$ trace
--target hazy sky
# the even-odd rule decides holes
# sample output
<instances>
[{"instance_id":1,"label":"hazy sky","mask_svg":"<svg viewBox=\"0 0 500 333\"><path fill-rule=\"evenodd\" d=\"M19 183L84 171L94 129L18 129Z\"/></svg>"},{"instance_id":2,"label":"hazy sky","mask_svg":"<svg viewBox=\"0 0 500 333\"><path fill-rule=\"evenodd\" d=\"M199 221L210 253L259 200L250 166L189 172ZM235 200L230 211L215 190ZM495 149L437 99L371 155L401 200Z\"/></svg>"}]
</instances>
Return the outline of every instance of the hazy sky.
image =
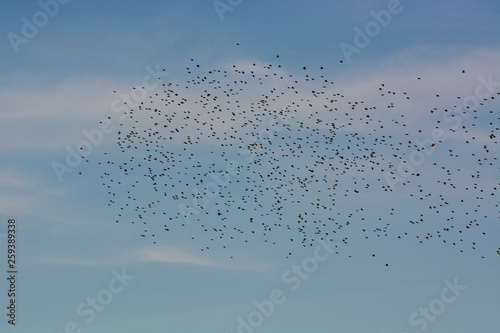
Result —
<instances>
[{"instance_id":1,"label":"hazy sky","mask_svg":"<svg viewBox=\"0 0 500 333\"><path fill-rule=\"evenodd\" d=\"M130 93L133 86L142 86L150 73L162 74L162 82L185 82L192 57L202 69L244 67L251 63L274 64L279 60L283 74L300 75L303 67L336 83L336 89L350 98L381 106L376 93L381 82L411 92L413 101L397 104L414 125L423 127L422 139L429 136L433 127L425 127L429 108L445 109L456 103L456 97L473 95L482 78L500 82L500 4L496 1L240 1L65 1L0 1L0 185L0 315L1 332L164 333L214 333L219 332L318 333L417 332L417 328L440 333L498 332L500 325L500 277L498 191L485 199L478 217L487 237L464 233L464 243L479 242L477 251L463 251L436 241L420 243L415 239L400 241L393 237L363 241L354 217L350 244L339 246L339 255L329 253L328 245L317 243L312 247L291 246L276 234L276 247L256 238L248 243L234 240L229 249L200 252L203 243L190 242L190 235L204 236L196 223L157 236L155 247L150 238L140 237L142 227L128 223L130 215L117 225L117 209L108 206L109 197L99 178L103 171L94 166L105 159L120 160L114 132L106 133L87 158L94 163L80 163L58 179L52 162L66 163L67 147L74 148L86 137L81 132L99 128L101 120L114 115L118 93ZM7 323L6 241L7 218L17 218L18 290L16 328ZM404 187L387 197L365 196L362 202L346 202L338 208L342 214L358 206L395 208L403 218L390 217L396 231L410 228L405 214L419 214L419 207L399 193L404 193ZM455 139L446 142L420 167L424 175L434 162L445 163L449 148L462 155L482 146L464 147ZM479 114L494 114L478 123L473 133L484 134L489 121L498 121L500 106L498 97L477 108ZM500 171L496 160L491 168L485 167L478 186L499 185ZM450 190L449 197L463 198L465 203L449 207L458 212L455 223L463 225L460 214L475 199L473 194ZM431 215L415 232L424 234L444 222L438 215ZM371 25L379 28L364 44L356 35ZM244 215L234 210L227 223L244 228ZM305 264L311 272L301 277L293 268ZM422 315L421 308L439 307L439 314ZM382 10L391 15L378 24L375 17ZM201 222L210 226L218 221L211 215ZM474 165L464 161L459 166L471 172ZM402 132L394 132L395 140L407 140ZM167 201L165 210L177 210L175 203ZM392 114L382 112L379 116L389 122ZM302 211L298 204L287 214ZM250 86L246 99L255 98ZM428 99L439 91L440 100ZM92 298L102 300L92 308ZM273 224L272 216L261 220ZM431 174L426 180L430 185L434 180ZM464 138L459 129L455 138ZM211 159L200 151L201 159ZM489 148L500 153L498 145Z\"/></svg>"}]
</instances>

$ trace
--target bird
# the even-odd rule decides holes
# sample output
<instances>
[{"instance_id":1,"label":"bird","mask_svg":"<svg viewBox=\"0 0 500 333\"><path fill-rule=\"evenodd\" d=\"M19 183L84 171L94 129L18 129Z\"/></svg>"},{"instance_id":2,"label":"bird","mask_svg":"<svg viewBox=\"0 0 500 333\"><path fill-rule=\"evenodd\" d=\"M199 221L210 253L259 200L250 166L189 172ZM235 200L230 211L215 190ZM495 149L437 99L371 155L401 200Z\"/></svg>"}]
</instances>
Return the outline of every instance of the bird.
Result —
<instances>
[{"instance_id":1,"label":"bird","mask_svg":"<svg viewBox=\"0 0 500 333\"><path fill-rule=\"evenodd\" d=\"M335 254L353 258L346 249L361 240L372 244L388 239L417 246L436 243L442 246L458 247L458 251L476 251L482 259L488 253L486 225L498 217L498 204L495 200L500 184L488 177L498 171L498 148L499 116L485 111L493 104L494 96L482 100L457 127L446 120L460 117L451 107L434 104L415 122L412 111L419 108L411 97L420 93L418 87L394 85L384 80L371 88L381 94L378 101L337 89L325 66L320 66L321 75L309 66L290 67L278 62L288 56L280 53L268 61L236 63L220 68L203 64L192 57L185 70L185 80L163 80L154 92L138 85L130 89L144 93L145 98L129 104L123 115L112 115L118 129L109 135L114 137L114 146L99 159L86 159L100 171L100 184L108 196L107 206L116 212L115 227L128 223L144 227L136 232L142 241L158 245L165 234L183 237L188 227L192 232L185 238L206 254L217 248L227 252L228 259L236 256L231 250L237 244L256 243L280 248L286 258L291 258L298 248L311 248L319 239L339 243ZM453 137L453 144L432 139L432 129L441 129L446 136ZM432 103L431 96L440 97L440 93L428 92L427 100ZM408 206L396 206L395 200L404 200ZM366 255L378 260L373 248ZM453 102L457 105L463 105L459 96ZM460 80L470 80L469 75L462 75ZM389 267L388 263L381 261L382 266Z\"/></svg>"}]
</instances>

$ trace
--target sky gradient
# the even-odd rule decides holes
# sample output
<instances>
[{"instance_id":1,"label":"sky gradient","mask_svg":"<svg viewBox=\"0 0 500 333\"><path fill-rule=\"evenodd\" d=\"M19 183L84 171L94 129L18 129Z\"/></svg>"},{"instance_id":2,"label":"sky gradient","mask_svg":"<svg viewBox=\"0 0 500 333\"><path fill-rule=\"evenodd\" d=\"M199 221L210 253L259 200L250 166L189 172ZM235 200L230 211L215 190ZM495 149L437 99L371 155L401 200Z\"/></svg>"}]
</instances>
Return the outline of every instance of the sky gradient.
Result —
<instances>
[{"instance_id":1,"label":"sky gradient","mask_svg":"<svg viewBox=\"0 0 500 333\"><path fill-rule=\"evenodd\" d=\"M140 225L117 223L117 210L108 206L109 198L99 179L103 171L95 166L99 161L123 159L116 146L117 106L123 106L121 94L133 94L133 88L149 83L153 93L159 91L159 83L183 83L190 77L185 73L193 58L202 69L248 68L253 63L265 65L279 63L283 74L299 76L304 66L314 75L328 78L342 94L382 107L386 106L376 90L380 83L410 92L413 101L397 100L412 125L424 128L418 139L429 138L433 129L427 119L431 108L452 108L458 96L471 96L485 80L500 81L500 4L496 1L235 1L41 1L1 1L0 6L0 155L0 332L39 333L79 332L92 333L214 333L218 332L309 333L413 333L425 323L425 332L454 333L497 333L500 327L500 277L498 192L486 198L478 217L488 237L478 245L479 251L460 251L435 241L420 244L417 240L377 239L366 241L353 229L348 246L336 239L341 255L331 254L329 246L317 241L313 247L293 247L294 256L286 258L290 245L284 241L285 235L275 234L276 247L257 238L248 243L236 239L228 250L199 251L203 243L189 242L191 234L203 240L204 235L196 221L158 237L156 245L141 235ZM16 328L6 323L6 241L7 219L17 218L18 291ZM397 193L405 193L403 187L385 197L365 196L359 202L341 201L339 214L361 207L393 207L404 214L419 214L419 207ZM67 148L76 149L89 132L99 128L103 135L87 157L91 163L78 163L59 178L54 170L54 161L66 166ZM419 169L424 174L434 162L448 164L450 149L461 155L483 146L464 147L458 141L467 135L458 130L455 136L443 143ZM500 103L497 97L476 109L484 116L473 131L484 134L489 122L498 122ZM356 42L357 31L364 31L382 9L392 14L367 41ZM492 186L500 182L499 162L483 169L479 185ZM446 307L432 320L411 315L438 301ZM448 195L467 203L450 207L460 213L472 198L472 194L449 190ZM411 226L412 232L423 233L444 222L432 215L422 226ZM210 161L207 148L222 149L209 140L198 150L201 160ZM229 213L230 224L244 228L244 214L237 211ZM393 217L395 231L405 231L411 227ZM380 111L379 118L389 123L393 116L391 111ZM88 298L101 299L106 305L91 307ZM179 209L174 201L166 201L165 211ZM240 192L234 177L227 187L236 193ZM341 45L348 44L357 50L347 56ZM394 128L393 137L406 141L405 134ZM262 318L257 328L240 324ZM255 99L257 88L252 86L245 98ZM434 183L440 175L429 175L423 182ZM298 204L285 213L291 215L302 210ZM465 161L459 166L470 171L475 166ZM295 265L311 272L297 275ZM467 242L479 239L477 235L465 235ZM181 153L181 145L174 143L170 148ZM109 118L113 131L101 123ZM244 164L244 158L237 154L231 156ZM208 215L206 225L218 222ZM38 19L39 27L27 27ZM497 83L490 96L500 91ZM273 224L272 216L261 220ZM363 134L363 126L353 129ZM489 148L500 153L498 145ZM441 98L432 99L438 90Z\"/></svg>"}]
</instances>

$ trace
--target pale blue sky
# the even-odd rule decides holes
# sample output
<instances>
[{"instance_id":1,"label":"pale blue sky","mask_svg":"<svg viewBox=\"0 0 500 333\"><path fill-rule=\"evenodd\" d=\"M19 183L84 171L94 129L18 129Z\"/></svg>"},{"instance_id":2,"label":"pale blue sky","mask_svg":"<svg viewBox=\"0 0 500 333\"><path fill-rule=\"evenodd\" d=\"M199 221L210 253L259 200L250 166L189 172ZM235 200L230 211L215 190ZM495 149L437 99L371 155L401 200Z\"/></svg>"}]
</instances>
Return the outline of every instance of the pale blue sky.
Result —
<instances>
[{"instance_id":1,"label":"pale blue sky","mask_svg":"<svg viewBox=\"0 0 500 333\"><path fill-rule=\"evenodd\" d=\"M54 161L64 162L67 146L74 147L84 138L82 131L98 128L100 120L113 115L114 90L125 92L142 85L149 68L161 67L169 73L163 82L184 82L187 78L186 69L193 57L202 68L227 68L234 64L276 64L278 53L283 72L298 77L306 65L312 75L325 75L345 95L372 105L383 105L375 92L382 81L396 89L408 89L412 102L400 101L398 105L413 125L425 128L420 138L428 138L433 128L427 117L429 108L447 109L456 104L456 96L473 95L480 75L500 82L500 4L496 1L400 1L400 10L370 43L347 61L339 46L343 43L354 45L355 27L364 28L373 18L369 12L387 9L389 1L228 1L235 5L220 18L212 1L73 1L58 5L58 12L16 51L8 36L23 36L23 16L30 22L42 9L37 1L1 1L0 7L0 194L0 233L5 232L8 216L18 218L18 317L15 329L6 323L5 240L0 239L0 332L64 332L66 324L74 321L82 332L95 333L199 333L238 332L238 317L246 318L257 309L253 303L269 299L273 289L282 290L285 298L254 332L340 333L414 333L419 327L408 322L411 315L440 297L448 279L467 286L424 331L432 333L498 333L500 302L500 256L495 253L499 243L498 188L482 202L480 212L475 215L488 237L471 232L462 236L467 244L478 240L478 251L460 251L436 241L420 244L414 238L401 241L394 237L364 241L356 216L341 237L350 237L349 245L341 246L339 255L331 255L295 290L281 277L293 268L314 255L315 247L290 246L284 234L274 234L275 247L257 238L247 243L237 238L228 248L201 252L205 237L198 223L212 225L219 222L212 216L206 216L184 228L172 226L172 232L159 234L154 247L150 238L140 237L142 226L116 221L117 211L107 205L109 198L100 183L101 169L95 167L106 151L113 161L123 158L116 149L114 133L104 135L102 143L88 156L94 163L82 163L59 182L51 166ZM418 216L423 207L408 198L403 186L385 197L370 194L355 202L339 198L339 220L358 207L382 211L387 215L395 207L391 235L406 231L420 235L438 230L444 216L427 214L425 224L408 225L408 216ZM434 162L462 168L469 174L476 170L473 161L450 162L449 148L461 155L480 148L461 145L461 131L445 143L418 169L428 177L422 181L436 197L441 185L434 184L443 175L430 172ZM122 268L134 278L87 324L87 315L78 315L78 305L102 291ZM499 123L500 105L497 98L478 108L482 117L474 130L480 136L490 130L489 122ZM481 170L480 185L490 188L500 180L498 159ZM465 203L448 208L463 213L476 198L472 193L448 190L445 195L453 199L464 198ZM226 222L243 229L247 228L245 216L235 209ZM204 149L216 147L208 141L199 151L202 160L210 160ZM287 210L286 218L304 210L297 204ZM243 193L235 178L228 187L235 193ZM164 201L166 211L178 210L175 201ZM395 140L408 140L402 132L394 131ZM276 223L272 215L257 222ZM391 114L380 114L381 119L390 120ZM437 90L443 98L431 100ZM291 250L295 254L288 259L283 255ZM457 226L468 222L456 217ZM146 190L137 194L147 199ZM327 213L316 218L326 221ZM246 98L255 98L250 89ZM498 145L489 148L500 153ZM193 234L199 241L189 241ZM468 76L459 75L465 68Z\"/></svg>"}]
</instances>

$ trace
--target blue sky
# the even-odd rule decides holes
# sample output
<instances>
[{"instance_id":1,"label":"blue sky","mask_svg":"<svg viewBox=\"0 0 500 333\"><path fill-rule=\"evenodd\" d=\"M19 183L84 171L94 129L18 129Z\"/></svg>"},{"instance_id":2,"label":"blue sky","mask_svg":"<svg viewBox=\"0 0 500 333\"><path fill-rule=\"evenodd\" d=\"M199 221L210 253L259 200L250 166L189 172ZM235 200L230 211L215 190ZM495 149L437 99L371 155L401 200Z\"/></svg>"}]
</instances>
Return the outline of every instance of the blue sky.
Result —
<instances>
[{"instance_id":1,"label":"blue sky","mask_svg":"<svg viewBox=\"0 0 500 333\"><path fill-rule=\"evenodd\" d=\"M451 133L449 122L439 123L449 136L417 169L426 178L401 185L391 193L367 192L354 199L340 196L332 213L338 221L352 221L333 238L340 254L330 254L328 246L316 240L310 248L288 243L288 233L271 232L272 245L258 236L246 242L237 234L224 250L219 242L209 252L199 250L210 242L201 225L214 226L221 222L211 213L182 227L174 221L168 232L142 238L142 226L129 223L137 217L125 209L117 225L118 206L108 206L110 197L101 183L103 168L97 164L108 160L118 163L131 156L120 153L116 143L116 130L105 133L84 162L76 166L59 181L52 163L64 163L68 147L73 149L108 116L115 127L120 123L113 109L118 94L129 94L146 81L156 86L151 92L161 92L150 72L163 67L161 82L179 84L191 78L185 70L195 62L203 70L240 68L250 70L251 64L281 66L280 74L304 78L304 65L310 75L335 81L334 90L348 97L337 106L350 114L339 121L339 125L358 115L346 102L357 100L377 107L376 119L383 121L394 142L429 139L440 117L457 103L457 96L473 96L482 79L500 82L500 5L495 1L401 1L388 23L348 58L342 51L343 42L355 47L356 27L362 30L375 19L371 13L389 9L393 1L222 1L214 3L228 10L218 14L213 1L70 1L66 3L42 1L58 8L31 38L23 35L24 25L44 10L38 1L4 1L0 3L0 154L0 276L7 276L5 234L9 216L18 219L17 328L6 322L6 278L0 284L1 332L122 332L129 333L302 332L315 333L418 332L498 332L500 303L499 272L499 180L498 147L487 135L499 122L498 84L483 103L477 109L478 120L463 117L462 127ZM246 168L249 164L236 150L224 149L213 140L206 140L195 150L201 163L213 162L224 168L224 160L215 160L207 151L223 152ZM451 223L461 230L471 218L482 226L446 236L447 245L435 240L419 243L418 238ZM389 237L364 239L360 225L383 228L376 220L381 215L391 223ZM440 203L439 194L445 195L456 220L446 221L447 216L430 213L426 206ZM247 214L235 209L228 213L226 223L248 232ZM457 189L442 184L447 170L435 170L434 162L468 176L454 179ZM244 177L233 176L224 191L243 196ZM258 101L261 89L252 84L241 97L244 102ZM143 205L155 197L150 188L138 186L135 193ZM285 221L311 208L288 204L283 217ZM417 202L408 196L420 183L430 195ZM445 305L432 320L419 313L421 308ZM394 99L381 98L378 89L381 83L399 93ZM352 169L338 189L347 190L360 175ZM478 170L476 158L454 158L449 150L463 157L477 151L477 158L488 158ZM298 112L294 119L326 131L324 125L310 123L305 113ZM475 183L487 193L477 207L479 193L464 191ZM178 202L166 199L161 204L168 213L178 211ZM409 124L407 132L391 120L403 113ZM163 220L147 213L152 229L160 232ZM349 130L366 135L372 128L356 122ZM300 95L285 97L290 102L311 97L304 89ZM273 214L255 221L271 225L277 222ZM307 276L295 273L294 265L310 267ZM215 213L223 197L213 198L209 211ZM184 154L179 141L168 147L176 154ZM383 179L385 174L373 172L365 176L370 180ZM91 310L88 299L101 299L104 303ZM324 223L331 216L324 212L314 217ZM376 155L392 154L387 147L377 148ZM130 181L111 168L116 181ZM424 213L424 223L410 224L407 220L419 218ZM13 46L12 33L26 41ZM138 114L141 125L145 130L148 117ZM394 236L408 231L412 238L399 239ZM400 157L408 158L411 150L402 148ZM272 77L265 82L271 87L279 85ZM469 145L463 143L471 136L480 138ZM302 86L317 90L317 83L310 82ZM387 108L388 100L396 102L395 110ZM184 93L191 102L197 91ZM453 283L466 287L451 292ZM485 154L482 144L488 144L491 153ZM312 225L308 237L316 239ZM477 242L477 250L471 251L471 242ZM469 177L480 170L480 179ZM410 101L399 95L407 91Z\"/></svg>"}]
</instances>

